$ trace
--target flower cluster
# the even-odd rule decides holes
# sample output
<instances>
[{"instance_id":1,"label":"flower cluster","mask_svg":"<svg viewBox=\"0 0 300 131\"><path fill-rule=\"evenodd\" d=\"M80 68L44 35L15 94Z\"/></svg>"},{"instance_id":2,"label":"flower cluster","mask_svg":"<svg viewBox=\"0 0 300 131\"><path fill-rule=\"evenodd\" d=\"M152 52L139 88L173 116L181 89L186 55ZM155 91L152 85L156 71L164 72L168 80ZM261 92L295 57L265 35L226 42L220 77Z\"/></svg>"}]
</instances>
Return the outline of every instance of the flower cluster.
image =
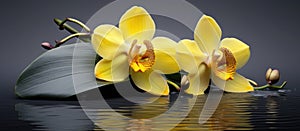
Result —
<instances>
[{"instance_id":1,"label":"flower cluster","mask_svg":"<svg viewBox=\"0 0 300 131\"><path fill-rule=\"evenodd\" d=\"M184 84L189 84L189 86L185 91L190 94L197 95L202 95L209 85L210 78L215 85L226 91L231 92L244 92L253 91L254 89L247 79L237 73L236 70L244 66L247 62L250 56L250 50L248 45L235 38L225 38L221 40L222 31L216 22L212 17L204 15L201 17L194 31L194 40L185 39L177 42L165 37L154 37L156 27L154 21L147 11L141 7L134 6L126 12L121 18L117 27L113 25L100 25L95 29L91 39L94 50L100 55L103 59L98 62L95 67L95 77L102 80L115 82L122 81L130 77L137 87L143 90L156 95L169 95L169 89L166 78L162 74L172 74L183 70L189 74L180 82Z\"/></svg>"}]
</instances>

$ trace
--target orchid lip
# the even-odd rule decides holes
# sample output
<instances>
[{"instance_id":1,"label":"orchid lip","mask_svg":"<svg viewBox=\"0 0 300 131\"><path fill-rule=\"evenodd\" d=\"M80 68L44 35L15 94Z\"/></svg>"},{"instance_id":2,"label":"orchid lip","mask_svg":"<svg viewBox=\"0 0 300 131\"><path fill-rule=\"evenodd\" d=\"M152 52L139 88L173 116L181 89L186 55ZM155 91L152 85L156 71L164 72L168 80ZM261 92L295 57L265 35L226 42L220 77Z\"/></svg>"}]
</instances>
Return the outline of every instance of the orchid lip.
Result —
<instances>
[{"instance_id":1,"label":"orchid lip","mask_svg":"<svg viewBox=\"0 0 300 131\"><path fill-rule=\"evenodd\" d=\"M129 52L128 51L129 57L129 61L128 59L131 68L136 72L144 72L150 69L154 64L155 60L155 56L152 43L150 41L146 40L143 42L146 47L146 51L143 55L139 53L142 45L138 44L137 45L137 40L134 40L132 44L131 45Z\"/></svg>"},{"instance_id":2,"label":"orchid lip","mask_svg":"<svg viewBox=\"0 0 300 131\"><path fill-rule=\"evenodd\" d=\"M224 80L232 80L235 78L233 77L236 72L236 67L237 63L235 58L231 51L229 49L225 48L220 48L219 51L222 54L219 56L217 56L216 60L213 65L215 69L214 72L217 76Z\"/></svg>"},{"instance_id":3,"label":"orchid lip","mask_svg":"<svg viewBox=\"0 0 300 131\"><path fill-rule=\"evenodd\" d=\"M229 49L225 48L221 48L217 50L214 50L210 56L207 56L206 60L204 62L208 67L213 68L215 75L224 80L232 80L234 79L233 76L235 74L236 70L236 60L233 55L231 51Z\"/></svg>"}]
</instances>

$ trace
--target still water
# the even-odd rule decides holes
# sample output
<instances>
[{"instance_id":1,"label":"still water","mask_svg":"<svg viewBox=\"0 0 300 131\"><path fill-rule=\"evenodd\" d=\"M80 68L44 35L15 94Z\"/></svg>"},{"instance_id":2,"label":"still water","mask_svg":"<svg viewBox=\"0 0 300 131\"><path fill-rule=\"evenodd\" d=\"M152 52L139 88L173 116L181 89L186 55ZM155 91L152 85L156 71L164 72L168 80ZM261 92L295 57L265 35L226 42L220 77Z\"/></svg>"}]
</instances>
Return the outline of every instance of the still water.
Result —
<instances>
[{"instance_id":1,"label":"still water","mask_svg":"<svg viewBox=\"0 0 300 131\"><path fill-rule=\"evenodd\" d=\"M185 117L182 112L186 112L186 109L190 108L192 97L188 96L179 96L175 93L168 97L155 98L155 102L152 97L142 98L136 98L147 104L138 104L129 102L123 98L113 98L104 100L110 105L110 108L89 108L84 111L78 102L74 101L45 101L31 100L21 101L14 106L19 120L25 122L31 126L33 130L121 130L207 130L241 130L264 129L294 129L299 128L300 116L296 108L298 97L289 95L289 90L280 90L278 91L258 91L250 93L237 94L233 93L224 93L220 102L217 108L210 118L203 124L199 124L199 115L204 105L207 95L203 95L196 98L195 104ZM179 107L167 116L161 119L156 118L164 114L173 106L174 102L180 97Z\"/></svg>"}]
</instances>

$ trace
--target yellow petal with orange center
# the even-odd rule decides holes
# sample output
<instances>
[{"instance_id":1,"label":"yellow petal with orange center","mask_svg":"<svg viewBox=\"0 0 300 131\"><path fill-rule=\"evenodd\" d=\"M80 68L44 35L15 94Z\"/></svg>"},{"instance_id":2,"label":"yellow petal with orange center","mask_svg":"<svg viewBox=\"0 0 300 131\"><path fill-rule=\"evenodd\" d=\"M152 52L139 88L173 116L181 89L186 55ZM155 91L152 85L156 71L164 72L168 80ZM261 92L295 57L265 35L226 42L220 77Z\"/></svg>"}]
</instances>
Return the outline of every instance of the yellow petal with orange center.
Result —
<instances>
[{"instance_id":1,"label":"yellow petal with orange center","mask_svg":"<svg viewBox=\"0 0 300 131\"><path fill-rule=\"evenodd\" d=\"M153 48L153 46L150 41L146 40L144 42L146 49L145 53L142 54L144 55L137 53L135 56L133 55L131 55L135 57L132 57L134 58L130 60L130 66L133 70L133 71L137 72L139 71L144 72L152 68L152 67L155 62L155 54ZM140 50L139 48L138 50Z\"/></svg>"},{"instance_id":2,"label":"yellow petal with orange center","mask_svg":"<svg viewBox=\"0 0 300 131\"><path fill-rule=\"evenodd\" d=\"M149 14L144 8L136 6L135 6L131 8L121 17L121 18L119 22L119 27L122 32L124 37L126 41L130 43L135 39L139 42L137 43L141 43L145 40L150 40L153 38L155 31L155 24L152 18Z\"/></svg>"},{"instance_id":3,"label":"yellow petal with orange center","mask_svg":"<svg viewBox=\"0 0 300 131\"><path fill-rule=\"evenodd\" d=\"M236 60L234 56L230 51L229 49L223 47L221 48L220 48L218 52L222 54L219 56L214 55L213 57L212 68L212 69L215 74L215 75L224 80L234 79L233 75L235 74L236 70Z\"/></svg>"},{"instance_id":4,"label":"yellow petal with orange center","mask_svg":"<svg viewBox=\"0 0 300 131\"><path fill-rule=\"evenodd\" d=\"M201 50L209 55L211 55L214 49L216 49L219 47L219 43L221 39L222 32L219 26L215 20L211 17L209 16L203 15L200 19L195 29L194 34L194 38L195 40L198 44Z\"/></svg>"},{"instance_id":5,"label":"yellow petal with orange center","mask_svg":"<svg viewBox=\"0 0 300 131\"><path fill-rule=\"evenodd\" d=\"M237 69L239 69L245 65L248 61L250 57L250 47L248 45L241 41L235 38L224 38L221 42L220 48L221 47L222 49L222 47L226 48L230 50L234 56L237 62Z\"/></svg>"}]
</instances>

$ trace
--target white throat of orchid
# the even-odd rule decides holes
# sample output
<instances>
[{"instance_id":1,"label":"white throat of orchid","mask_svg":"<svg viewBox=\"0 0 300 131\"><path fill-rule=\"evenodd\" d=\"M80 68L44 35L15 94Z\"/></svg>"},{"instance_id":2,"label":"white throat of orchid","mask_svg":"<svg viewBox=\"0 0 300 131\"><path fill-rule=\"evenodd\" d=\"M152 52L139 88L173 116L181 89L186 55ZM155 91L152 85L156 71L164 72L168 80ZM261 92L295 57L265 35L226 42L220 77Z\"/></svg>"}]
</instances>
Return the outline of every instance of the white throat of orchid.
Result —
<instances>
[{"instance_id":1,"label":"white throat of orchid","mask_svg":"<svg viewBox=\"0 0 300 131\"><path fill-rule=\"evenodd\" d=\"M144 40L143 43L146 47L146 50L144 54L141 53L141 47L144 45L140 44L137 44L137 40L134 40L132 43L128 53L129 59L128 59L130 67L132 68L134 72L144 72L148 70L154 65L155 59L155 54L153 48L153 46L151 42L147 40Z\"/></svg>"}]
</instances>

